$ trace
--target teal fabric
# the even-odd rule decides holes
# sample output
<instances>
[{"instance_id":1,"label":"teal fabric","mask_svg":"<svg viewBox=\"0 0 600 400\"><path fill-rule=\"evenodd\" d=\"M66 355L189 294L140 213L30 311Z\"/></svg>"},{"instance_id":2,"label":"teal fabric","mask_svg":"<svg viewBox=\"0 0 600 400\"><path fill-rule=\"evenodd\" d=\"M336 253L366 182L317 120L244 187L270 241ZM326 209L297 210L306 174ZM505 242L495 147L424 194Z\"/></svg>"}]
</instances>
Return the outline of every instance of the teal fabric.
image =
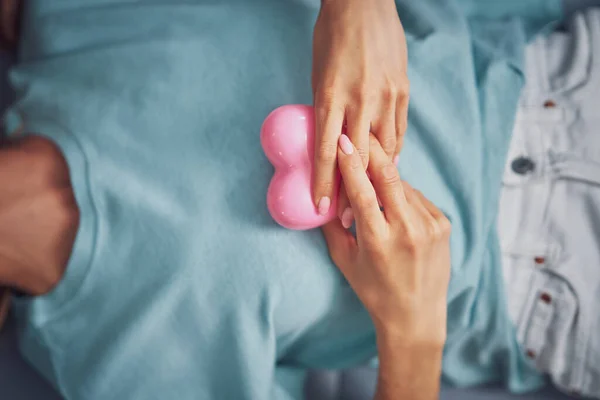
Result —
<instances>
[{"instance_id":1,"label":"teal fabric","mask_svg":"<svg viewBox=\"0 0 600 400\"><path fill-rule=\"evenodd\" d=\"M82 219L65 278L53 292L43 297L16 301L22 352L68 399L296 399L302 397L302 381L307 368L344 368L367 362L376 355L372 321L337 269L331 263L320 231L294 232L279 228L268 215L264 198L272 171L259 146L259 130L264 117L279 104L311 103L310 77L312 28L319 8L319 0L192 1L72 0L29 0L24 11L23 38L19 64L10 74L18 99L6 118L9 130L23 123L26 132L45 135L58 145L68 161ZM412 90L408 133L400 164L401 175L438 204L452 220L452 279L449 296L449 338L443 375L449 382L462 385L501 380L517 391L538 387L543 380L521 355L506 313L494 224L503 165L521 82L522 51L527 38L561 14L559 0L512 2L399 0L398 9L407 32Z\"/></svg>"}]
</instances>

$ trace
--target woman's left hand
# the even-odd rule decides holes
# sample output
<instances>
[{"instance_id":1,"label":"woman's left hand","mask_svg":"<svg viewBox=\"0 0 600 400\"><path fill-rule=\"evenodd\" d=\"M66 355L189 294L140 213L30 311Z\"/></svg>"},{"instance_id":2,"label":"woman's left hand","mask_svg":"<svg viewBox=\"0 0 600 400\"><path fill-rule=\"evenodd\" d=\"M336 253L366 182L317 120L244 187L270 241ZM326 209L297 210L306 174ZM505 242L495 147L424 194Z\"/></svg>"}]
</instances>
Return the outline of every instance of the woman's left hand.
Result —
<instances>
[{"instance_id":1,"label":"woman's left hand","mask_svg":"<svg viewBox=\"0 0 600 400\"><path fill-rule=\"evenodd\" d=\"M333 196L335 171L337 166L337 143L344 126L347 134L356 146L366 168L368 164L370 132L374 134L391 160L399 154L406 125L409 94L409 82L407 76L407 51L404 31L398 15L394 0L322 0L321 10L314 30L312 82L314 95L316 125L315 170L313 190L315 204L322 215L328 212ZM338 216L348 207L347 195L342 187L339 201Z\"/></svg>"}]
</instances>

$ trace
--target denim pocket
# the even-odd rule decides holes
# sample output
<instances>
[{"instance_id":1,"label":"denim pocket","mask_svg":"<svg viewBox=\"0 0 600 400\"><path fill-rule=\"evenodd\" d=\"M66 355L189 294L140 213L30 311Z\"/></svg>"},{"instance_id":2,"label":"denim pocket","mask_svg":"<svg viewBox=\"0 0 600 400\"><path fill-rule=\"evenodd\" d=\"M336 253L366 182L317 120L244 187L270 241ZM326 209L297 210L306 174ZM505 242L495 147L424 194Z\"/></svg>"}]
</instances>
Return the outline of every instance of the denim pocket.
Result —
<instances>
[{"instance_id":1,"label":"denim pocket","mask_svg":"<svg viewBox=\"0 0 600 400\"><path fill-rule=\"evenodd\" d=\"M538 274L538 278L544 283L531 293L529 311L523 318L524 326L524 335L522 343L527 356L533 360L539 370L550 375L556 384L569 392L577 383L577 368L574 367L582 362L576 358L581 352L577 334L578 302L577 296L565 279L553 273L541 270Z\"/></svg>"}]
</instances>

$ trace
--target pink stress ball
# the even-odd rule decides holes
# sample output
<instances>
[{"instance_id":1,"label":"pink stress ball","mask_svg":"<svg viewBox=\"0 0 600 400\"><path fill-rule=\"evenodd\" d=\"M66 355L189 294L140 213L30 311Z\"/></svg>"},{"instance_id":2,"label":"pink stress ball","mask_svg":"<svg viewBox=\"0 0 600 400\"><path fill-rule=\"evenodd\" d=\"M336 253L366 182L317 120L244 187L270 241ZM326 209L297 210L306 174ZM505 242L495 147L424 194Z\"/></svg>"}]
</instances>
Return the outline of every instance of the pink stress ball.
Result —
<instances>
[{"instance_id":1,"label":"pink stress ball","mask_svg":"<svg viewBox=\"0 0 600 400\"><path fill-rule=\"evenodd\" d=\"M269 186L267 196L267 205L270 213L274 220L283 227L295 230L305 230L322 226L336 217L337 196L339 185L339 174L336 176L334 194L328 214L324 215L319 214L312 198L312 180L315 136L314 127L314 114L313 107L305 105L286 105L276 109L265 119L261 131L261 143L266 156L274 167L275 171Z\"/></svg>"}]
</instances>

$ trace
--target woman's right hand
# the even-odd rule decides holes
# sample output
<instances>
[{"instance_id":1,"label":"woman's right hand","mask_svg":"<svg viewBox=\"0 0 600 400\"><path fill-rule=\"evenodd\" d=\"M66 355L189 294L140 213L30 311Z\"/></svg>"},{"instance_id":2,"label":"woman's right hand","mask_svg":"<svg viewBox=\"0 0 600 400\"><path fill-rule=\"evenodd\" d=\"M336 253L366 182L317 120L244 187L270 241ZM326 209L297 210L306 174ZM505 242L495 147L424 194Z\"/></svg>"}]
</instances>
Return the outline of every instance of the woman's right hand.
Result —
<instances>
[{"instance_id":1,"label":"woman's right hand","mask_svg":"<svg viewBox=\"0 0 600 400\"><path fill-rule=\"evenodd\" d=\"M371 136L369 145L370 153L369 175L365 172L360 156L347 136L343 135L339 139L338 162L351 206L345 211L341 222L337 219L323 228L333 261L344 275L370 314L376 328L380 362L379 399L394 398L427 399L436 397L441 367L441 355L446 336L446 297L450 274L450 222L440 210L419 192L401 180L396 167L381 147L377 139ZM346 229L353 216L356 222L356 238ZM378 197L383 207L383 212L378 203Z\"/></svg>"}]
</instances>

